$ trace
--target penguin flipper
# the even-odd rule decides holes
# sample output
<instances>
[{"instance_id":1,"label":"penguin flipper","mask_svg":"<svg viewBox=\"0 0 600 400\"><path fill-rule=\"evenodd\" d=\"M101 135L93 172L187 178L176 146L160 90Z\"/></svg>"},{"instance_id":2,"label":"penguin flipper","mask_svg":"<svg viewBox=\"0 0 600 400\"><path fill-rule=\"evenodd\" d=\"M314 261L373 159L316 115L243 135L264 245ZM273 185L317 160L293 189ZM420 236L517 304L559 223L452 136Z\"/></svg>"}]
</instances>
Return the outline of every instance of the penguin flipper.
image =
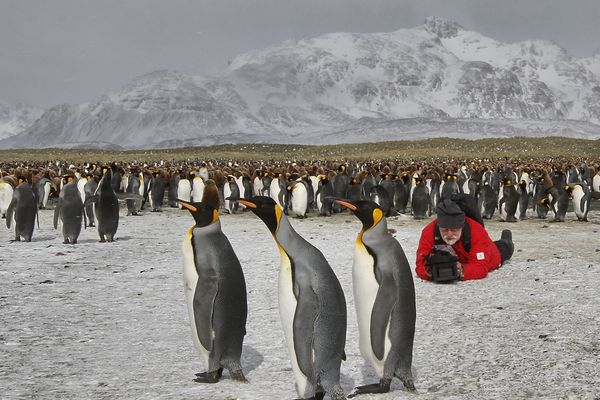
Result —
<instances>
[{"instance_id":1,"label":"penguin flipper","mask_svg":"<svg viewBox=\"0 0 600 400\"><path fill-rule=\"evenodd\" d=\"M313 375L313 337L315 321L317 317L318 303L318 299L311 287L304 287L299 289L298 300L294 316L293 327L294 349L299 367L303 374L310 379Z\"/></svg>"},{"instance_id":2,"label":"penguin flipper","mask_svg":"<svg viewBox=\"0 0 600 400\"><path fill-rule=\"evenodd\" d=\"M12 199L10 204L6 212L6 224L7 228L11 229L11 223L13 218L13 214L16 206L16 203L14 199Z\"/></svg>"},{"instance_id":3,"label":"penguin flipper","mask_svg":"<svg viewBox=\"0 0 600 400\"><path fill-rule=\"evenodd\" d=\"M58 203L54 211L53 221L53 225L54 229L57 229L58 225L58 221L62 204L62 201L59 197Z\"/></svg>"},{"instance_id":4,"label":"penguin flipper","mask_svg":"<svg viewBox=\"0 0 600 400\"><path fill-rule=\"evenodd\" d=\"M392 309L397 299L396 287L394 280L390 278L381 280L380 284L373 307L370 324L371 342L371 346L375 355L379 360L383 360L385 349L385 339Z\"/></svg>"},{"instance_id":5,"label":"penguin flipper","mask_svg":"<svg viewBox=\"0 0 600 400\"><path fill-rule=\"evenodd\" d=\"M200 342L205 349L212 352L213 346L213 328L212 324L213 318L214 304L218 291L218 282L216 277L204 277L203 279L199 279L197 284L193 302L194 318L196 329Z\"/></svg>"}]
</instances>

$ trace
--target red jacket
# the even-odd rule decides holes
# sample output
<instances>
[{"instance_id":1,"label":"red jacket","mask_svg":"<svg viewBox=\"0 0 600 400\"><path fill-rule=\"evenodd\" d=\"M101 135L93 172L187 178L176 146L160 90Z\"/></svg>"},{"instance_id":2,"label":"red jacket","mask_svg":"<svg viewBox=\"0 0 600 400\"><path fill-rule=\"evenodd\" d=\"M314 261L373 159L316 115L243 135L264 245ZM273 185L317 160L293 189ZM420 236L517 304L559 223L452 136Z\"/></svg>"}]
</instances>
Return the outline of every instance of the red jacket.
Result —
<instances>
[{"instance_id":1,"label":"red jacket","mask_svg":"<svg viewBox=\"0 0 600 400\"><path fill-rule=\"evenodd\" d=\"M464 274L461 280L469 280L485 278L489 272L499 267L501 263L501 256L499 251L495 244L490 238L484 227L470 218L465 217L467 223L469 224L471 232L471 248L469 253L463 248L462 237L452 246L456 253L463 268ZM436 219L423 228L416 255L416 267L415 271L420 278L426 280L431 280L431 277L427 274L425 266L425 258L429 255L435 244L434 235L434 231L437 221Z\"/></svg>"}]
</instances>

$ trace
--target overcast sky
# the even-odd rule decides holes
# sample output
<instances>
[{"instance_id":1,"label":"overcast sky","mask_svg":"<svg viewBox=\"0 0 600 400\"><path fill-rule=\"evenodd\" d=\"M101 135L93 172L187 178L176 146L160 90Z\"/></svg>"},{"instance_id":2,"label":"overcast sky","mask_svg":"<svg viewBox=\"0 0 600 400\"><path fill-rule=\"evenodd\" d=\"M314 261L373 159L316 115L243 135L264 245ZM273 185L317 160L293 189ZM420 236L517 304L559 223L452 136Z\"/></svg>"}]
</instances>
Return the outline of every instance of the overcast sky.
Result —
<instances>
[{"instance_id":1,"label":"overcast sky","mask_svg":"<svg viewBox=\"0 0 600 400\"><path fill-rule=\"evenodd\" d=\"M546 39L554 41L574 56L583 57L591 56L600 46L600 0L242 0L0 0L0 100L9 103L23 102L43 107L64 103L84 102L122 86L134 77L157 69L168 68L194 75L218 73L237 54L293 38L310 37L329 32L383 32L419 26L427 16L435 15L454 20L466 28L501 41L512 42L528 39Z\"/></svg>"}]
</instances>

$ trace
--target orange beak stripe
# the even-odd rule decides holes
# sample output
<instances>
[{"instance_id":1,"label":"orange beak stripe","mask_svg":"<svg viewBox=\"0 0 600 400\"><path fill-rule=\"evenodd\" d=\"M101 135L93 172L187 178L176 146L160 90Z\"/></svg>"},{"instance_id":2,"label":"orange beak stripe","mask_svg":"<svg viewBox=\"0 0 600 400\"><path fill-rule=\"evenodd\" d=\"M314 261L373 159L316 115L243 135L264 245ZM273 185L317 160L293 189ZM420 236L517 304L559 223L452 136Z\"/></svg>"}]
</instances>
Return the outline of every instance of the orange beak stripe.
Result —
<instances>
[{"instance_id":1,"label":"orange beak stripe","mask_svg":"<svg viewBox=\"0 0 600 400\"><path fill-rule=\"evenodd\" d=\"M257 207L257 205L251 202L244 200L240 199L239 202L240 203L250 208L252 208L256 209Z\"/></svg>"},{"instance_id":2,"label":"orange beak stripe","mask_svg":"<svg viewBox=\"0 0 600 400\"><path fill-rule=\"evenodd\" d=\"M345 201L341 200L335 200L337 203L348 208L349 209L353 211L356 211L357 209L358 208L354 205Z\"/></svg>"},{"instance_id":3,"label":"orange beak stripe","mask_svg":"<svg viewBox=\"0 0 600 400\"><path fill-rule=\"evenodd\" d=\"M195 212L197 211L197 208L190 204L184 202L180 200L177 200L178 203L182 205L182 207L183 207L192 211Z\"/></svg>"}]
</instances>

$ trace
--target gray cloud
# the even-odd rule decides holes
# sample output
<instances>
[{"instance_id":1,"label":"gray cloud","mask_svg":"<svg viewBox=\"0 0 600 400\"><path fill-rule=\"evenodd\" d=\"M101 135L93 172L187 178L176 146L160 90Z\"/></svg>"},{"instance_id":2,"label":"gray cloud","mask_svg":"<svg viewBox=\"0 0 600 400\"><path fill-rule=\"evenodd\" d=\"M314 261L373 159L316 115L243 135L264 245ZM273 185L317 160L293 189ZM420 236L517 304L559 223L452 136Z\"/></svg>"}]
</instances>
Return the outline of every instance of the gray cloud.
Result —
<instances>
[{"instance_id":1,"label":"gray cloud","mask_svg":"<svg viewBox=\"0 0 600 400\"><path fill-rule=\"evenodd\" d=\"M138 75L161 68L176 69L189 74L214 74L226 66L228 61L237 54L293 38L311 37L328 32L382 32L418 26L431 14L454 20L469 29L502 41L512 42L531 38L552 40L577 57L589 56L600 47L600 0L531 0L509 1L485 0L237 0L194 1L190 0L52 0L0 0L0 99L10 103L23 102L45 107L61 103L85 102L120 86Z\"/></svg>"}]
</instances>

